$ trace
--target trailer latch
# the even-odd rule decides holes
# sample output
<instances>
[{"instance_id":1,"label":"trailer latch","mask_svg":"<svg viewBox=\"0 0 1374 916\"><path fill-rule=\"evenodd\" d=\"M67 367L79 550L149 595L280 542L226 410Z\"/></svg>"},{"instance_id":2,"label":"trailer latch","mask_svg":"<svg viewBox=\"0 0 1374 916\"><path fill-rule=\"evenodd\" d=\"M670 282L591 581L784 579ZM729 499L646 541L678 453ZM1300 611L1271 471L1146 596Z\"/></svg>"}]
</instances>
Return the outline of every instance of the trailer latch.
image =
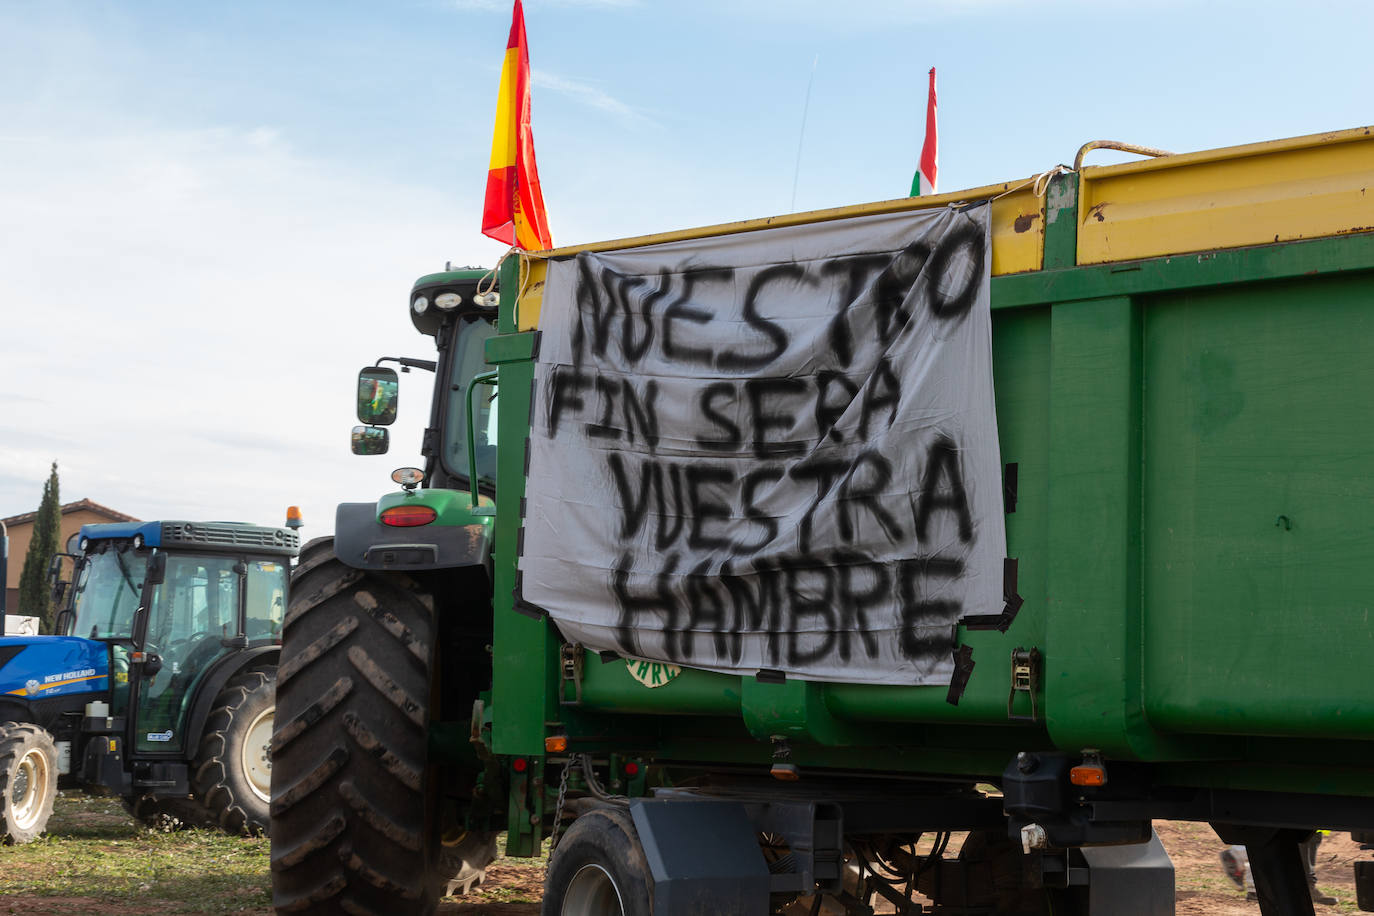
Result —
<instances>
[{"instance_id":1,"label":"trailer latch","mask_svg":"<svg viewBox=\"0 0 1374 916\"><path fill-rule=\"evenodd\" d=\"M561 663L563 679L572 682L574 686L574 700L570 702L564 698L562 701L564 705L580 705L582 701L582 681L584 658L584 653L581 645L568 643L563 645L561 651Z\"/></svg>"},{"instance_id":2,"label":"trailer latch","mask_svg":"<svg viewBox=\"0 0 1374 916\"><path fill-rule=\"evenodd\" d=\"M1036 722L1039 718L1036 698L1040 682L1041 655L1038 648L1025 649L1017 646L1011 653L1011 668L1010 687L1007 703L1007 716L1009 720ZM1029 694L1031 707L1030 717L1013 712L1017 692Z\"/></svg>"}]
</instances>

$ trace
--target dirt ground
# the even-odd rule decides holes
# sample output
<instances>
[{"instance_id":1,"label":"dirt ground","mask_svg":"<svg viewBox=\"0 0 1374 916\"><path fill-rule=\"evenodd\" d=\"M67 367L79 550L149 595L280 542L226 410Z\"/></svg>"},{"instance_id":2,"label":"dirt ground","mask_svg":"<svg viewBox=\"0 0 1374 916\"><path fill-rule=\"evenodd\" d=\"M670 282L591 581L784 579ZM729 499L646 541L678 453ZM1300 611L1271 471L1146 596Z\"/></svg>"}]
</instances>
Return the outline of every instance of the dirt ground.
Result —
<instances>
[{"instance_id":1,"label":"dirt ground","mask_svg":"<svg viewBox=\"0 0 1374 916\"><path fill-rule=\"evenodd\" d=\"M1222 845L1206 824L1157 822L1156 827L1175 864L1178 916L1251 916L1258 913L1257 904L1245 902L1244 895L1222 874L1218 858ZM444 916L536 916L543 877L543 867L503 859L489 869L488 882L469 896L445 901L438 910ZM127 904L93 898L0 896L0 916L139 916L143 914L178 913L183 910L149 901ZM1346 833L1327 837L1320 848L1317 872L1320 887L1340 900L1334 907L1317 906L1317 914L1356 913L1352 863L1359 859L1374 858L1374 852L1361 850ZM237 908L227 902L224 911L252 916L272 916L269 910L257 907Z\"/></svg>"}]
</instances>

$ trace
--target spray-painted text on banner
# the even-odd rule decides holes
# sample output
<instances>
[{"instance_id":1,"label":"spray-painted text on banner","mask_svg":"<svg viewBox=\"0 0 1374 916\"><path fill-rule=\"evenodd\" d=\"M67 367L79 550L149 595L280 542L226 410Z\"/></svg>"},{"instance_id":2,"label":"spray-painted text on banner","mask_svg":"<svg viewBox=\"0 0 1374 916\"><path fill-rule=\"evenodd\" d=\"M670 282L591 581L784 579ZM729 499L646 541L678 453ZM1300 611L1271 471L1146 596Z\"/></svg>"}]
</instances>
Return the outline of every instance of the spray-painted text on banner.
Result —
<instances>
[{"instance_id":1,"label":"spray-painted text on banner","mask_svg":"<svg viewBox=\"0 0 1374 916\"><path fill-rule=\"evenodd\" d=\"M534 390L519 598L551 615L566 639L592 649L710 670L751 673L767 669L810 680L911 684L949 683L958 618L1001 611L1005 536L991 360L988 209L982 207L877 215L577 256L548 264Z\"/></svg>"}]
</instances>

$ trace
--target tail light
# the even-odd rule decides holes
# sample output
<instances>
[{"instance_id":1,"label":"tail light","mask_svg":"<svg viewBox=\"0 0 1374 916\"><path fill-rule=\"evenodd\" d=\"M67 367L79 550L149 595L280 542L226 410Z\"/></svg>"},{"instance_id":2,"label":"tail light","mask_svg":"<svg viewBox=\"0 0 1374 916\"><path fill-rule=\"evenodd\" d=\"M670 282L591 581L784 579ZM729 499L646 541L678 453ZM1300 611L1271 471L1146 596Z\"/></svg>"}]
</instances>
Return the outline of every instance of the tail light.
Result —
<instances>
[{"instance_id":1,"label":"tail light","mask_svg":"<svg viewBox=\"0 0 1374 916\"><path fill-rule=\"evenodd\" d=\"M398 505L386 509L381 512L379 518L383 524L395 527L413 527L426 525L432 523L437 517L437 513L433 508L422 505Z\"/></svg>"}]
</instances>

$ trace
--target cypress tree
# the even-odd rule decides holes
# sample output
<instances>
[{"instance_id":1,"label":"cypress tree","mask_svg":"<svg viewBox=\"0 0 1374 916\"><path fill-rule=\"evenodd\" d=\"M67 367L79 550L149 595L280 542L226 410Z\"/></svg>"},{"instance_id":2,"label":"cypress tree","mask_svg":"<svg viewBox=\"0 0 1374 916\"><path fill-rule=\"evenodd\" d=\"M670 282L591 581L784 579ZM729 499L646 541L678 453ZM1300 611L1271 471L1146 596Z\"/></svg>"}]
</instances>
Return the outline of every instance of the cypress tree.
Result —
<instances>
[{"instance_id":1,"label":"cypress tree","mask_svg":"<svg viewBox=\"0 0 1374 916\"><path fill-rule=\"evenodd\" d=\"M57 466L53 461L49 477L44 485L41 501L33 527L33 532L22 569L19 586L19 614L39 617L40 633L53 633L54 610L47 578L47 571L52 556L59 548L61 512Z\"/></svg>"}]
</instances>

